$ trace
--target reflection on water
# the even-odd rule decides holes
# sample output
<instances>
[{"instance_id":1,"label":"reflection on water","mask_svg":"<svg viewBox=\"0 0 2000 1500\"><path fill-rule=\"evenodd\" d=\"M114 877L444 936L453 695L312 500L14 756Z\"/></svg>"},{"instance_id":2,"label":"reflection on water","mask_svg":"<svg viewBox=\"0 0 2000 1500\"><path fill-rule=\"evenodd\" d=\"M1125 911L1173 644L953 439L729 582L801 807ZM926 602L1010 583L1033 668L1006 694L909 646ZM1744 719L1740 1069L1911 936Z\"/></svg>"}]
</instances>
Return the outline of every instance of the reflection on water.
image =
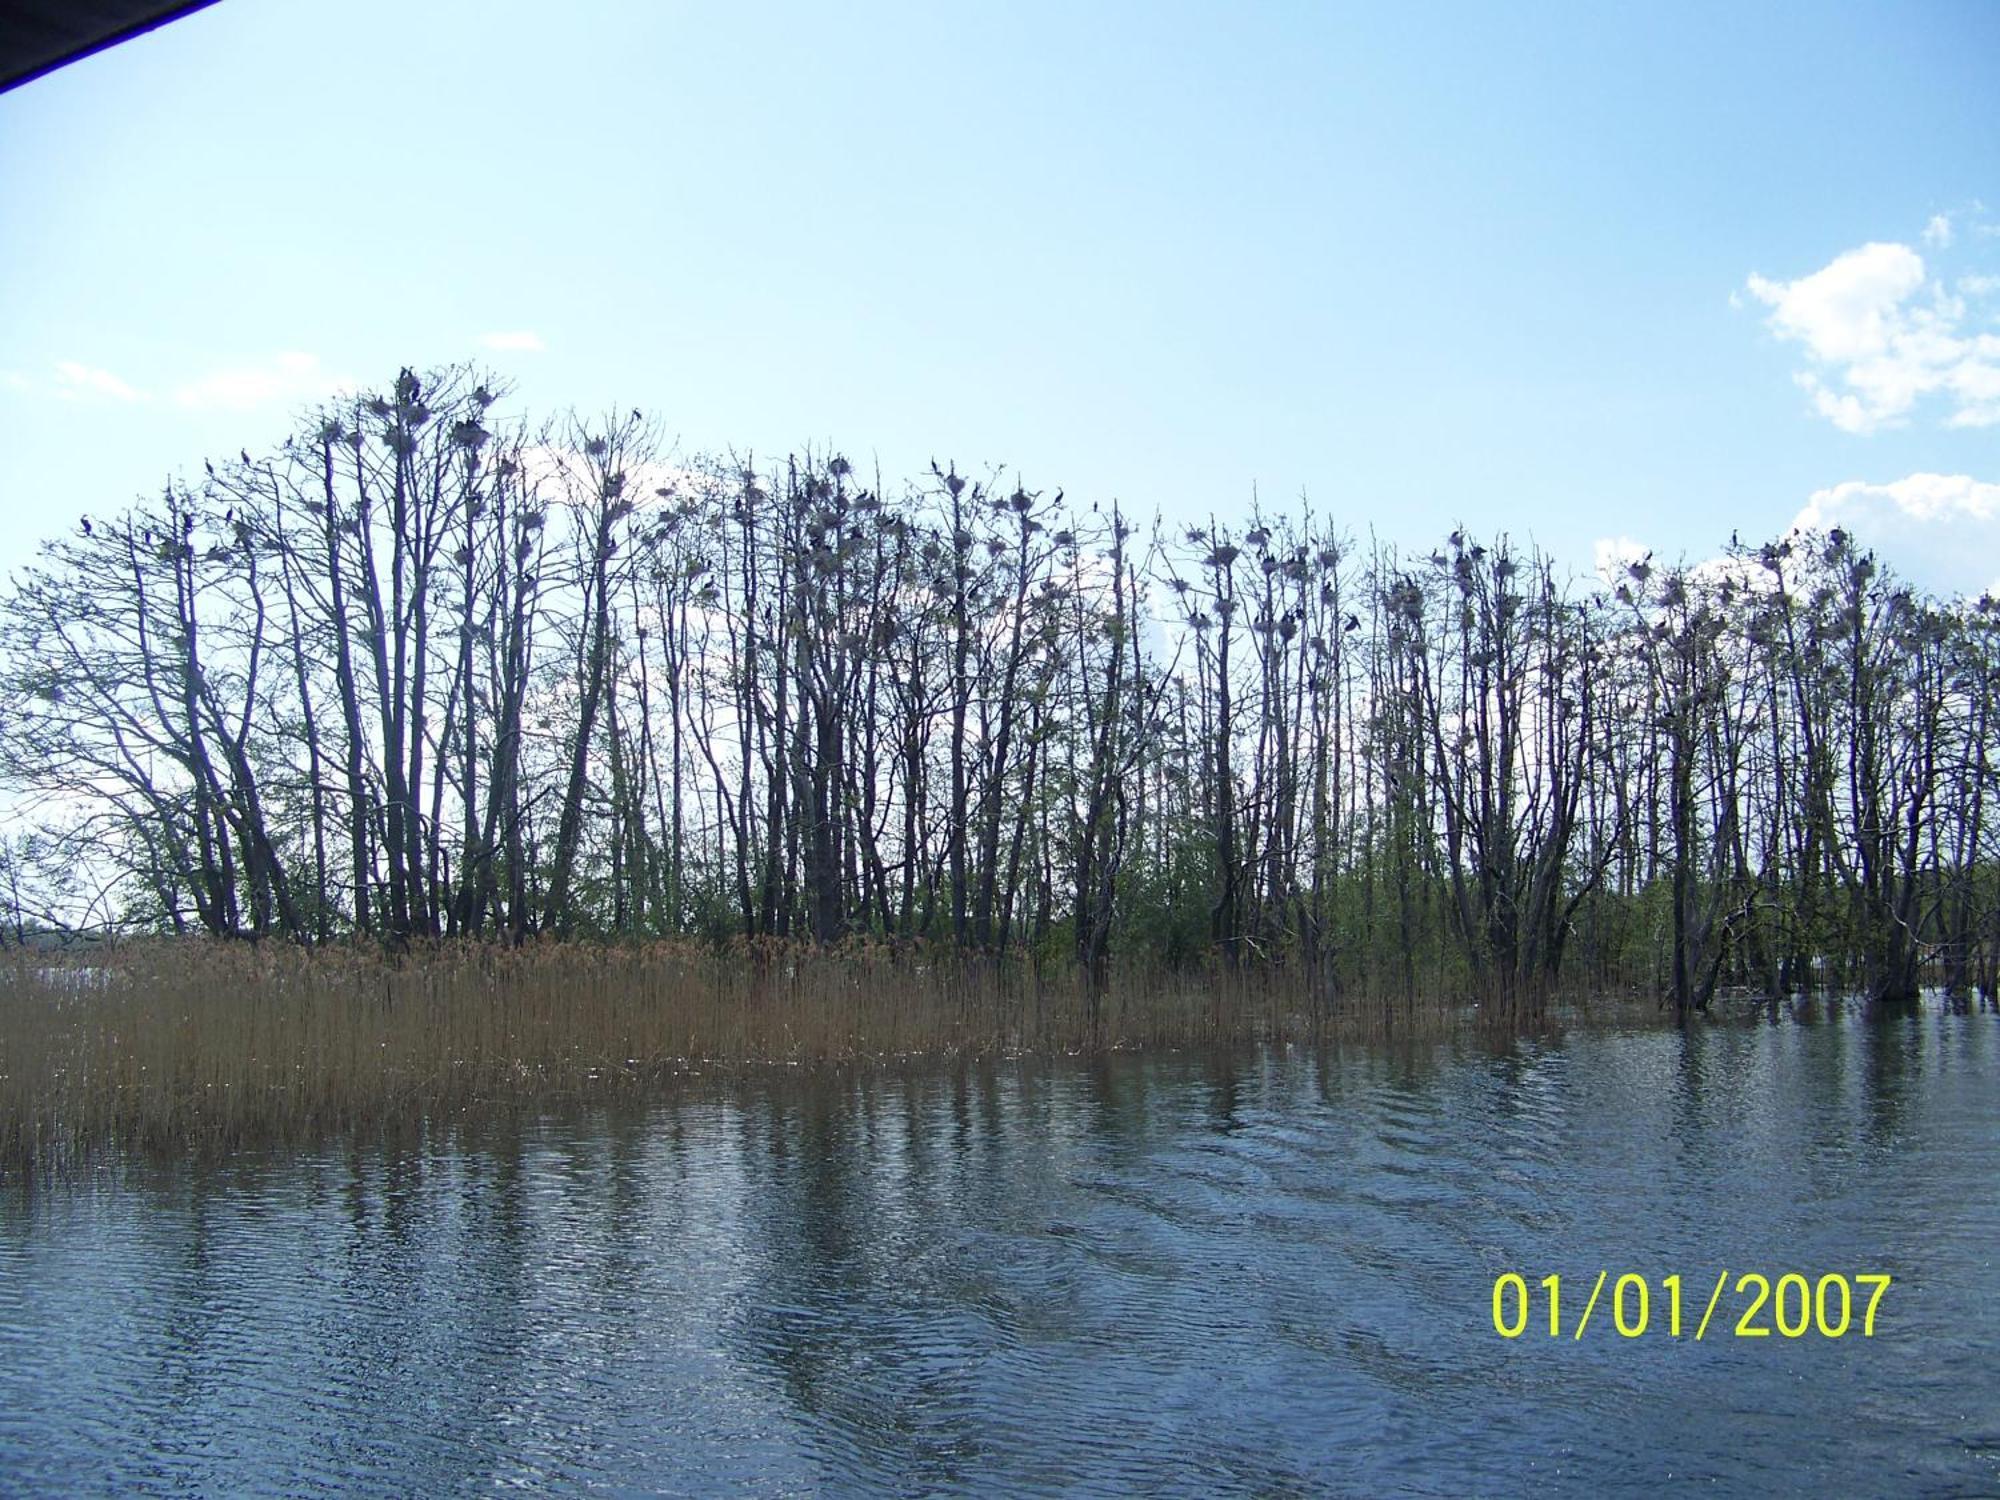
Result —
<instances>
[{"instance_id":1,"label":"reflection on water","mask_svg":"<svg viewBox=\"0 0 2000 1500\"><path fill-rule=\"evenodd\" d=\"M128 1168L116 1181L0 1196L0 1489L11 1493L565 1490L798 1492L1437 1493L1653 1491L1662 1481L1714 1481L1729 1492L1956 1493L2000 1488L1993 1249L2000 1226L2000 1042L1992 1016L1833 1018L1655 1031L1577 1030L1555 1040L1011 1065L721 1084L642 1114L483 1122L411 1149L235 1160L215 1169ZM1492 1278L1508 1269L1587 1285L1600 1267L1707 1284L1721 1269L1895 1274L1873 1341L1616 1339L1500 1341L1490 1325Z\"/></svg>"}]
</instances>

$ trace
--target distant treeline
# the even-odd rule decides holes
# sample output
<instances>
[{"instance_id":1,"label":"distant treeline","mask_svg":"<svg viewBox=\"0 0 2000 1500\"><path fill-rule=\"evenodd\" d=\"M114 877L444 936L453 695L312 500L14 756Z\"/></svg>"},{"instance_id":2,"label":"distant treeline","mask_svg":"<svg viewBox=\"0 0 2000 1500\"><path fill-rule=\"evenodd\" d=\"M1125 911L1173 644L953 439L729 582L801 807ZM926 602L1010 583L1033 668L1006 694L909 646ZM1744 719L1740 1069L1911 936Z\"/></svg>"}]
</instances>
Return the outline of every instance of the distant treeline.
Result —
<instances>
[{"instance_id":1,"label":"distant treeline","mask_svg":"<svg viewBox=\"0 0 2000 1500\"><path fill-rule=\"evenodd\" d=\"M888 939L1104 977L1109 962L1290 968L1318 994L1471 991L1511 1004L1571 983L1654 986L1683 1006L1705 1004L1718 985L1857 988L1900 999L1928 982L1992 991L2000 945L1991 740L2000 612L1920 596L1840 531L1742 547L1695 569L1632 561L1611 585L1568 579L1538 552L1457 532L1415 555L1368 544L1303 505L1186 527L947 466L893 488L833 453L672 460L641 413L536 426L508 416L474 371L450 368L326 407L272 453L239 455L133 509L84 515L0 599L1 768L17 826L0 864L13 941L39 913L154 930L297 940L661 936Z\"/></svg>"}]
</instances>

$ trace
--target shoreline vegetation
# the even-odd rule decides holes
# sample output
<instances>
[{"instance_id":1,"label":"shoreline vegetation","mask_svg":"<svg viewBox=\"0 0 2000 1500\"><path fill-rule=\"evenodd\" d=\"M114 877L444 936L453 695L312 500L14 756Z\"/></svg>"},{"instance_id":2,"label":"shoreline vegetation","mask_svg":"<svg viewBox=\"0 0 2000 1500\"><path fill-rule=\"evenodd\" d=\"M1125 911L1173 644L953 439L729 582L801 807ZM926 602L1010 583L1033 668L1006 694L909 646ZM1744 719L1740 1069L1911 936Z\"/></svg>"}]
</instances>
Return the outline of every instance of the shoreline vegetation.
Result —
<instances>
[{"instance_id":1,"label":"shoreline vegetation","mask_svg":"<svg viewBox=\"0 0 2000 1500\"><path fill-rule=\"evenodd\" d=\"M941 950L855 943L832 949L800 942L442 944L400 955L364 948L138 938L67 954L11 950L0 961L0 1183L70 1173L122 1155L188 1158L356 1138L369 1132L435 1128L490 1111L659 1098L685 1077L831 1065L874 1066L1287 1043L1316 1047L1430 1043L1473 1032L1498 1042L1598 1019L1670 1026L1676 1019L1641 993L1577 992L1529 1012L1389 994L1328 999L1296 972L1114 970L1097 991L1071 966L1045 973ZM1791 1015L1848 1002L1828 995L1786 1005ZM1778 1000L1746 997L1774 1017Z\"/></svg>"},{"instance_id":2,"label":"shoreline vegetation","mask_svg":"<svg viewBox=\"0 0 2000 1500\"><path fill-rule=\"evenodd\" d=\"M389 1122L436 1123L492 1104L544 1107L570 1099L642 1095L682 1076L779 1066L991 1058L1251 1043L1435 1036L1464 1018L1462 1005L1349 1000L1330 1007L1291 975L1113 971L1095 993L1071 967L1039 975L1029 967L966 959L952 951L853 943L834 950L799 942L479 945L449 943L399 955L372 948L231 944L199 939L135 939L68 955L14 950L0 962L0 1179L82 1165L108 1150L193 1155L317 1139Z\"/></svg>"}]
</instances>

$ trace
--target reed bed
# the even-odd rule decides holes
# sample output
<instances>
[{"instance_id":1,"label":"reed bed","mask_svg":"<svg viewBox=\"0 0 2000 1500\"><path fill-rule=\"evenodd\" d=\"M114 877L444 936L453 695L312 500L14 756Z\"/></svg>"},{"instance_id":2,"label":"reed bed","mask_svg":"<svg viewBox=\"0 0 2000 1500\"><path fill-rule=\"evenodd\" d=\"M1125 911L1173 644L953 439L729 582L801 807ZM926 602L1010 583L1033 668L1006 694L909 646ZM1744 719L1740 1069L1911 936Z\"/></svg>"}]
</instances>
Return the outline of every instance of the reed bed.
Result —
<instances>
[{"instance_id":1,"label":"reed bed","mask_svg":"<svg viewBox=\"0 0 2000 1500\"><path fill-rule=\"evenodd\" d=\"M62 959L14 950L0 965L0 1176L79 1166L106 1149L191 1155L314 1138L394 1123L443 1121L477 1108L616 1096L696 1072L778 1065L1194 1046L1251 1040L1430 1029L1448 1017L1451 1006L1337 1002L1281 971L1255 975L1114 973L1096 1008L1074 975L1039 975L1029 967L875 944L826 951L785 944L451 946L396 956L355 948L313 950L180 940L121 944Z\"/></svg>"}]
</instances>

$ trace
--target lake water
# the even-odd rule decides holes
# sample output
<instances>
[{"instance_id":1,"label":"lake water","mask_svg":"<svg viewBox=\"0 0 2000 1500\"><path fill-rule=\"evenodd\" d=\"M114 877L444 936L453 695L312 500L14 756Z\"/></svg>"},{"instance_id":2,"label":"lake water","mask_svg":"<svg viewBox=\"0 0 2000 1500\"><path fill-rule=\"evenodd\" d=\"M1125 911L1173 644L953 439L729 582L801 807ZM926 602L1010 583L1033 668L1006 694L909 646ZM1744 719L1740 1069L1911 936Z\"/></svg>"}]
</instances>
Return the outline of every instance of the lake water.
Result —
<instances>
[{"instance_id":1,"label":"lake water","mask_svg":"<svg viewBox=\"0 0 2000 1500\"><path fill-rule=\"evenodd\" d=\"M1741 1019L1688 1030L1576 1026L1552 1038L842 1073L689 1083L658 1107L472 1123L408 1146L247 1157L204 1168L129 1165L89 1184L0 1191L0 1491L23 1494L590 1491L609 1493L1650 1494L1671 1481L1728 1493L1991 1494L2000 1491L2000 1016ZM1873 1338L1734 1338L1734 1297L1699 1343L1691 1325L1722 1272L1890 1273ZM1605 1302L1582 1338L1548 1338L1538 1280L1561 1273L1570 1325L1600 1268L1650 1279L1654 1331L1621 1339ZM1494 1333L1493 1280L1511 1270L1536 1289L1530 1332L1511 1342ZM1663 1277L1679 1272L1692 1305L1679 1341L1664 1334Z\"/></svg>"}]
</instances>

